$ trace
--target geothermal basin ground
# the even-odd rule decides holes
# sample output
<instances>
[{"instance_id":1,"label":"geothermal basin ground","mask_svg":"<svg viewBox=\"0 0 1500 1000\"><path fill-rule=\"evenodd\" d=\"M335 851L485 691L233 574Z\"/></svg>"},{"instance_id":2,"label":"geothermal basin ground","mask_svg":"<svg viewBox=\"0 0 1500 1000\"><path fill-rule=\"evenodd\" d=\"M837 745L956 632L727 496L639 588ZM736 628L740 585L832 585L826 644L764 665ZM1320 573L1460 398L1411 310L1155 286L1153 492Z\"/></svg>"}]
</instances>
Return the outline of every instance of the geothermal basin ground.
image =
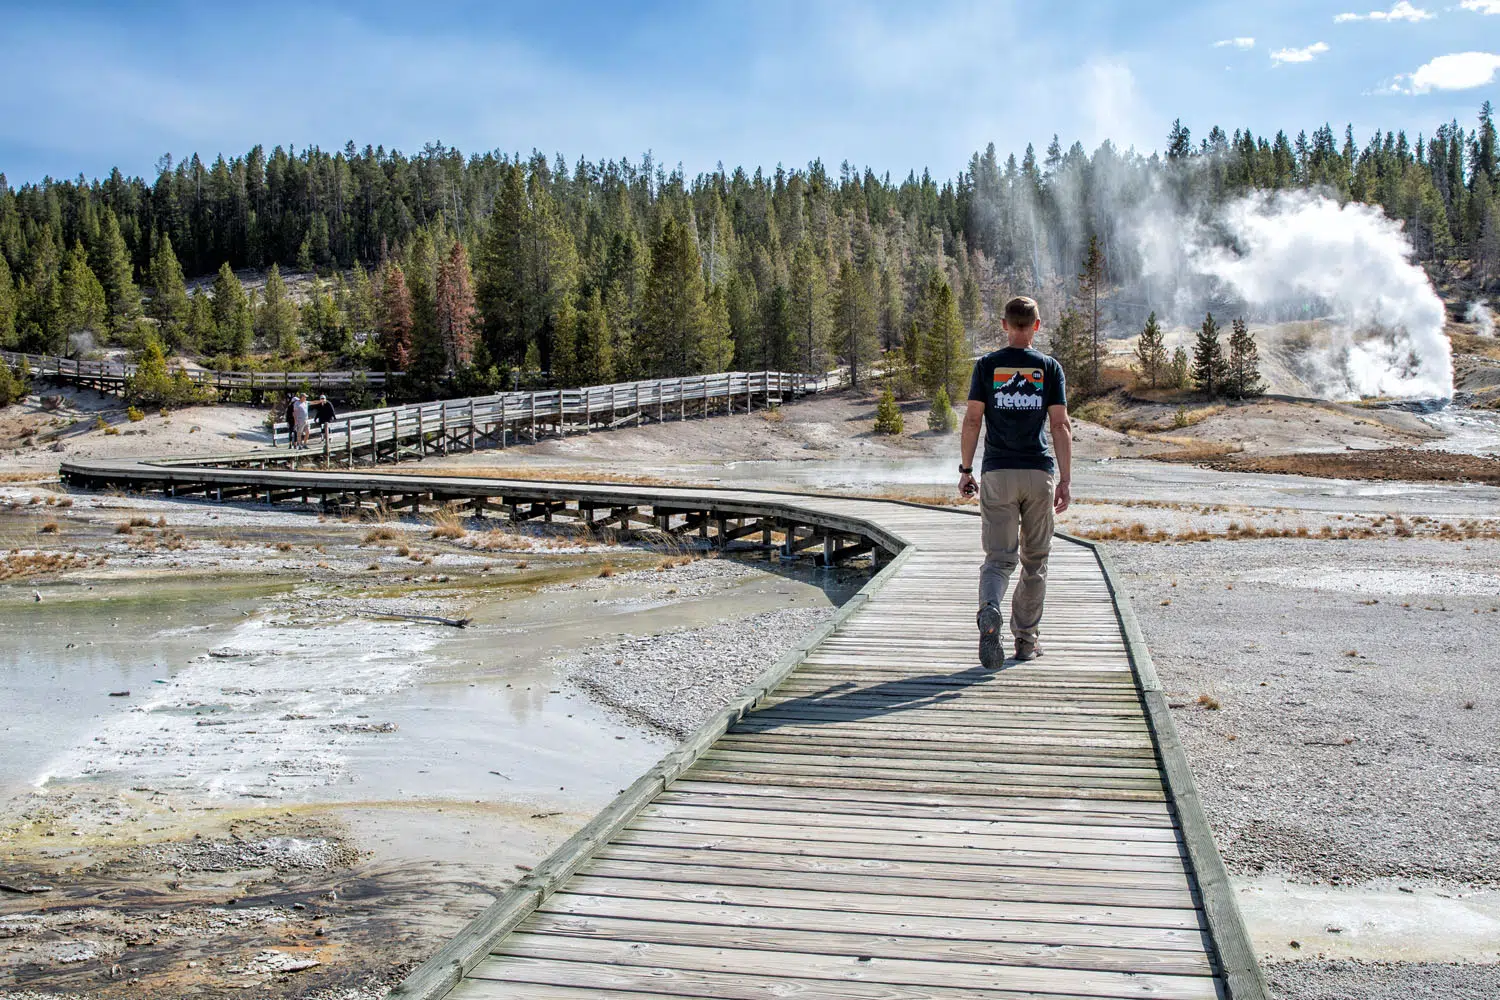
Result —
<instances>
[{"instance_id":1,"label":"geothermal basin ground","mask_svg":"<svg viewBox=\"0 0 1500 1000\"><path fill-rule=\"evenodd\" d=\"M27 892L0 891L0 998L157 996L375 997L587 819L747 679L822 621L861 578L790 574L775 567L465 525L459 538L435 537L432 523L347 524L311 513L64 493L52 486L14 484L0 498L7 578L0 582L6 719L0 725L0 882ZM1469 483L1354 480L1232 471L1146 458L1184 445L1080 423L1074 507L1059 526L1106 543L1139 616L1274 995L1283 998L1500 996L1500 819L1500 713L1493 646L1500 616L1500 488ZM641 427L393 468L463 474L741 484L950 501L956 439L922 432L891 441L867 434L874 401L842 394L745 417ZM1214 412L1183 433L1232 436L1237 427L1314 451L1442 447L1442 432L1408 414L1375 418L1340 407L1266 403L1253 424ZM474 618L464 631L381 616L393 612ZM1484 424L1465 450L1484 455Z\"/></svg>"}]
</instances>

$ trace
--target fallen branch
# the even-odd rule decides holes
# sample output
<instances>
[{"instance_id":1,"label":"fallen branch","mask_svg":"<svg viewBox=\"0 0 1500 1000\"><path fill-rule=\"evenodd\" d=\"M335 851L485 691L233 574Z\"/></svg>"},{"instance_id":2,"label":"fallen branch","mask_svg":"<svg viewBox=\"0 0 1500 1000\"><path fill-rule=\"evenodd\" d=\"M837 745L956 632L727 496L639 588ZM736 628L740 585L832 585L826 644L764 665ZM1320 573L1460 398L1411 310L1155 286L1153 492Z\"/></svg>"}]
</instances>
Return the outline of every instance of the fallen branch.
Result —
<instances>
[{"instance_id":1,"label":"fallen branch","mask_svg":"<svg viewBox=\"0 0 1500 1000\"><path fill-rule=\"evenodd\" d=\"M358 614L364 617L394 619L409 621L419 623L435 624L459 628L466 628L473 620L469 618L451 618L429 615L418 615L395 612L359 611Z\"/></svg>"},{"instance_id":2,"label":"fallen branch","mask_svg":"<svg viewBox=\"0 0 1500 1000\"><path fill-rule=\"evenodd\" d=\"M52 887L45 885L23 886L5 883L0 883L0 891L21 894L27 894L42 893L52 891Z\"/></svg>"}]
</instances>

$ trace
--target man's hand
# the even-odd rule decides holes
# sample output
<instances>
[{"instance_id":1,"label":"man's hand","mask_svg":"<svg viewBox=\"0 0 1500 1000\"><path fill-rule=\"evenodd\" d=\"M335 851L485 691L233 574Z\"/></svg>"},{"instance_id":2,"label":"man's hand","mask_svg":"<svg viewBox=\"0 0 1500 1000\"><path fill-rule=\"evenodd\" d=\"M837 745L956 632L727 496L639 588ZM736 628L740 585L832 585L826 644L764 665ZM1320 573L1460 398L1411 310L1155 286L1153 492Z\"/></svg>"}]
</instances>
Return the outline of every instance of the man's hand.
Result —
<instances>
[{"instance_id":1,"label":"man's hand","mask_svg":"<svg viewBox=\"0 0 1500 1000\"><path fill-rule=\"evenodd\" d=\"M1059 515L1067 510L1071 502L1071 487L1069 481L1059 481L1055 487L1054 506L1054 512Z\"/></svg>"},{"instance_id":2,"label":"man's hand","mask_svg":"<svg viewBox=\"0 0 1500 1000\"><path fill-rule=\"evenodd\" d=\"M978 485L972 473L961 473L959 481L959 491L961 495L966 498L972 497L978 493Z\"/></svg>"}]
</instances>

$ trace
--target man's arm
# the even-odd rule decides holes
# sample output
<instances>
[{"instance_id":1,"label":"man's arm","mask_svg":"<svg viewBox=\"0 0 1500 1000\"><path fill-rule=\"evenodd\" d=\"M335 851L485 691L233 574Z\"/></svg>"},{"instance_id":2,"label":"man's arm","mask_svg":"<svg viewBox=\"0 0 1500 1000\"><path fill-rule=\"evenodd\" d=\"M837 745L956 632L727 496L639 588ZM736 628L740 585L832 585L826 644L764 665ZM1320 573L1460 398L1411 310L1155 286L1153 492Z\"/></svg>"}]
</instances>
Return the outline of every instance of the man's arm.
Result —
<instances>
[{"instance_id":1,"label":"man's arm","mask_svg":"<svg viewBox=\"0 0 1500 1000\"><path fill-rule=\"evenodd\" d=\"M1071 461L1072 439L1071 425L1065 405L1058 404L1048 407L1048 412L1054 451L1058 468L1058 478L1055 490L1054 511L1059 514L1067 510L1071 502Z\"/></svg>"},{"instance_id":2,"label":"man's arm","mask_svg":"<svg viewBox=\"0 0 1500 1000\"><path fill-rule=\"evenodd\" d=\"M972 468L974 458L984 418L985 402L969 399L962 424L961 443L961 467ZM961 474L959 484L960 493L965 496L973 496L977 491L977 484L971 472Z\"/></svg>"}]
</instances>

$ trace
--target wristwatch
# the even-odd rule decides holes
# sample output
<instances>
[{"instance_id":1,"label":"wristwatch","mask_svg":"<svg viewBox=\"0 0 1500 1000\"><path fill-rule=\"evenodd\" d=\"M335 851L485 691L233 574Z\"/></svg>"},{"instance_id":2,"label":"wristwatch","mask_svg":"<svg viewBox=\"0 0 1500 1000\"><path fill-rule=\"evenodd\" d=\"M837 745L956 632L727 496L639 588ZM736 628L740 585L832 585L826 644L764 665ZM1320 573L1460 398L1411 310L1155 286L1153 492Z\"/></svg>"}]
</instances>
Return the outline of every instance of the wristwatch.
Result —
<instances>
[{"instance_id":1,"label":"wristwatch","mask_svg":"<svg viewBox=\"0 0 1500 1000\"><path fill-rule=\"evenodd\" d=\"M959 466L959 470L961 474L972 474L973 470L973 466L967 466L967 467L961 464Z\"/></svg>"}]
</instances>

